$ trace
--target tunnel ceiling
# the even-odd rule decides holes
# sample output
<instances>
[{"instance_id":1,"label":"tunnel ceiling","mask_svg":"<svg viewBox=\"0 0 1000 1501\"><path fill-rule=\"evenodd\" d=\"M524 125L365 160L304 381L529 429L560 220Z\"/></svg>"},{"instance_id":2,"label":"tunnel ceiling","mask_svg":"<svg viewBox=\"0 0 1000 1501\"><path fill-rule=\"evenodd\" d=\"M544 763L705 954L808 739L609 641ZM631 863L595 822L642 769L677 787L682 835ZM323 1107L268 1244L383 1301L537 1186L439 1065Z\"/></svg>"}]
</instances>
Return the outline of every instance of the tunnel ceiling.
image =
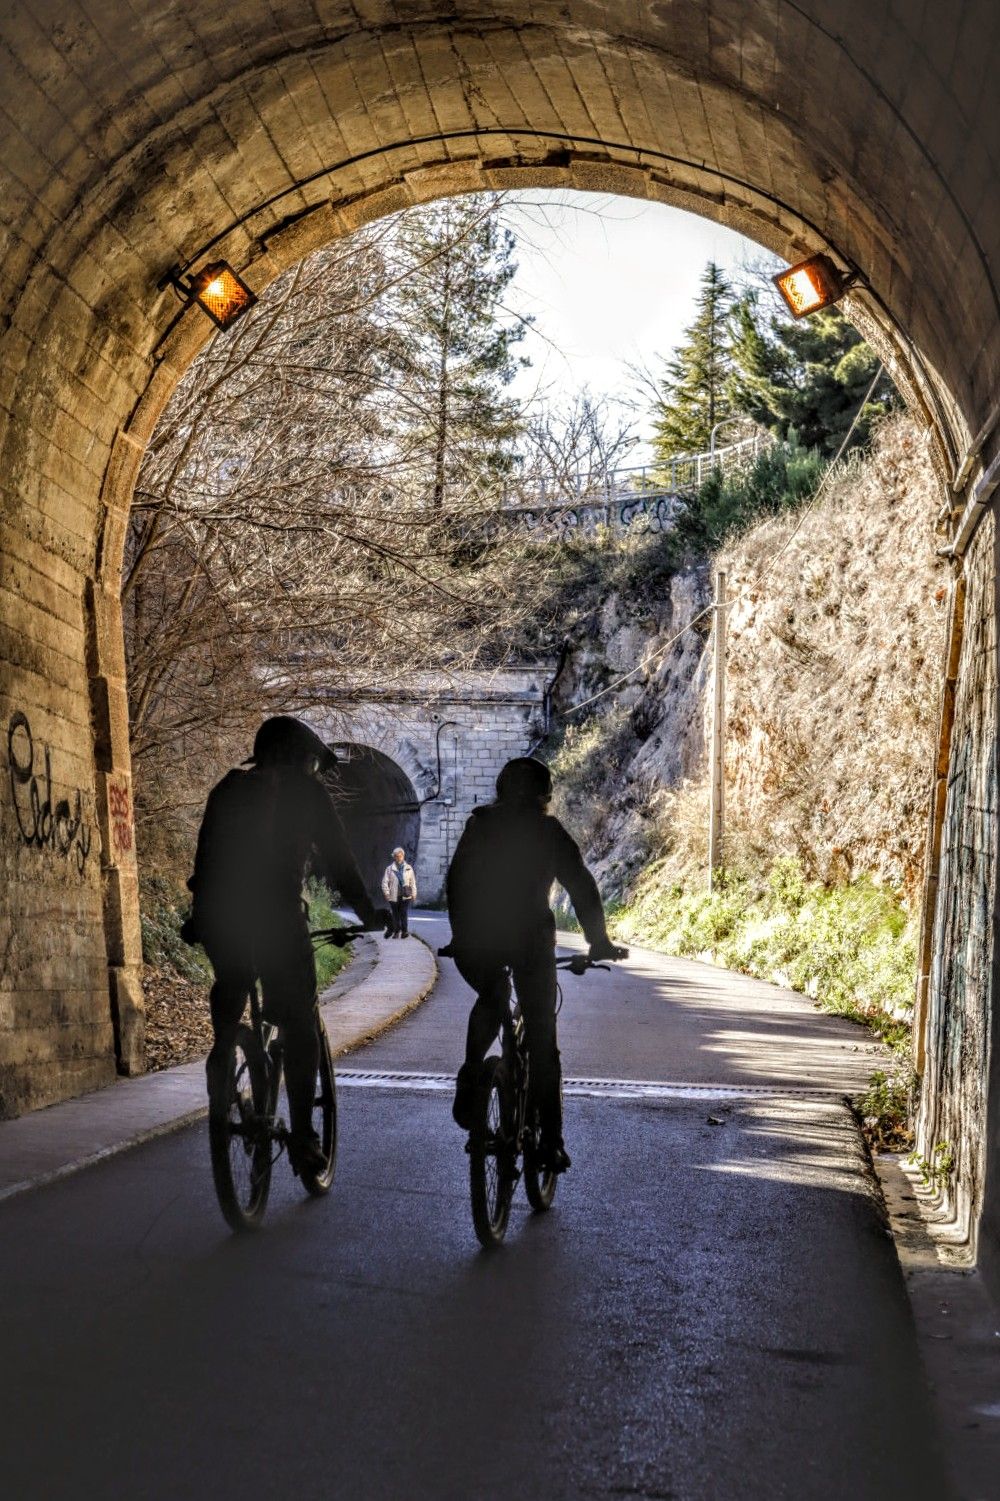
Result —
<instances>
[{"instance_id":1,"label":"tunnel ceiling","mask_svg":"<svg viewBox=\"0 0 1000 1501\"><path fill-rule=\"evenodd\" d=\"M1000 223L993 183L1000 128L991 90L1000 8L983 0L947 7L850 0L712 0L708 3L451 5L385 4L223 3L38 3L5 14L0 289L4 352L2 402L16 421L5 450L4 483L19 506L38 504L41 540L53 540L53 507L59 507L67 557L85 563L97 546L95 492L105 478L108 445L158 373L132 434L142 444L177 377L210 330L187 316L157 282L172 263L201 257L209 244L263 284L292 259L370 216L449 191L538 182L630 192L694 208L736 227L790 258L826 243L867 280L854 305L861 327L882 329L900 381L945 436L956 465L967 437L989 417L1000 371L1000 321L994 280Z\"/></svg>"}]
</instances>

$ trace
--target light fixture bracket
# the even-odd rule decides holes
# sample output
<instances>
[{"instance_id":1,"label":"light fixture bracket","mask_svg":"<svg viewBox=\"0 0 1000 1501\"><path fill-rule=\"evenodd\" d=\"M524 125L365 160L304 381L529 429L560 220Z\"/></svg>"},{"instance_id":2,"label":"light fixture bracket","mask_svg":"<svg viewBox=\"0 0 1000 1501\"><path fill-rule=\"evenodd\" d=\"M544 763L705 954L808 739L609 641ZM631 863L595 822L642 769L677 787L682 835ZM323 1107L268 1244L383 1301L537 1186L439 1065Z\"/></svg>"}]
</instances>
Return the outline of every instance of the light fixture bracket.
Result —
<instances>
[{"instance_id":1,"label":"light fixture bracket","mask_svg":"<svg viewBox=\"0 0 1000 1501\"><path fill-rule=\"evenodd\" d=\"M858 280L857 272L842 272L825 253L819 253L776 274L772 279L793 317L799 319L824 309L839 301Z\"/></svg>"},{"instance_id":2,"label":"light fixture bracket","mask_svg":"<svg viewBox=\"0 0 1000 1501\"><path fill-rule=\"evenodd\" d=\"M186 306L195 303L221 329L227 329L257 302L256 296L248 285L226 261L218 261L210 264L192 276L187 276L178 265L170 268L160 282L160 288L171 286Z\"/></svg>"}]
</instances>

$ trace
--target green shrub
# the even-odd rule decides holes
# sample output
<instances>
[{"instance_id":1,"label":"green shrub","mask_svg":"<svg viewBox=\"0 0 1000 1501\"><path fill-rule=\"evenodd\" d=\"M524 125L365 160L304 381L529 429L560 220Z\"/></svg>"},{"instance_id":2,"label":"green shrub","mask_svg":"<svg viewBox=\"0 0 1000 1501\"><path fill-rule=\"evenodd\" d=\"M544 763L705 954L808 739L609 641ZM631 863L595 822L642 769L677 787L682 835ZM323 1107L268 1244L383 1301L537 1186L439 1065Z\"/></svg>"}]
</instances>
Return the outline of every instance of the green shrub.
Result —
<instances>
[{"instance_id":1,"label":"green shrub","mask_svg":"<svg viewBox=\"0 0 1000 1501\"><path fill-rule=\"evenodd\" d=\"M865 878L832 888L806 879L798 860L784 857L758 878L741 875L722 876L712 892L663 882L664 865L649 867L630 904L621 911L618 924L621 935L680 956L706 956L726 967L789 986L810 996L826 1011L864 1022L895 1050L907 1050L916 962L916 933L896 893Z\"/></svg>"},{"instance_id":2,"label":"green shrub","mask_svg":"<svg viewBox=\"0 0 1000 1501\"><path fill-rule=\"evenodd\" d=\"M140 921L144 962L158 969L170 971L185 979L210 983L212 972L207 956L200 945L193 947L186 944L180 936L181 925L191 912L190 893L178 882L157 874L140 879ZM314 929L342 926L342 920L331 908L329 891L321 881L310 881L308 888L310 911L310 927ZM316 953L317 979L321 992L348 961L351 951L324 944Z\"/></svg>"},{"instance_id":3,"label":"green shrub","mask_svg":"<svg viewBox=\"0 0 1000 1501\"><path fill-rule=\"evenodd\" d=\"M761 519L798 507L810 498L819 483L827 462L819 452L801 447L792 432L788 442L777 442L762 452L745 468L724 476L716 471L687 503L680 519L680 530L688 534L692 543L711 551Z\"/></svg>"},{"instance_id":4,"label":"green shrub","mask_svg":"<svg viewBox=\"0 0 1000 1501\"><path fill-rule=\"evenodd\" d=\"M180 936L181 925L190 914L191 902L187 889L180 882L161 875L145 875L140 878L140 920L143 961L156 968L172 971L183 978L198 981L210 979L211 969L203 950L187 945Z\"/></svg>"},{"instance_id":5,"label":"green shrub","mask_svg":"<svg viewBox=\"0 0 1000 1501\"><path fill-rule=\"evenodd\" d=\"M871 1147L876 1150L901 1150L912 1144L912 1131L910 1123L914 1078L912 1068L906 1067L891 1074L879 1069L872 1073L868 1088L855 1102L855 1107L860 1118L863 1131Z\"/></svg>"},{"instance_id":6,"label":"green shrub","mask_svg":"<svg viewBox=\"0 0 1000 1501\"><path fill-rule=\"evenodd\" d=\"M343 921L331 906L329 890L321 880L310 880L307 887L307 894L309 905L309 925L312 930L344 926ZM318 988L321 993L349 961L351 954L350 948L340 948L330 944L325 944L316 949L316 964Z\"/></svg>"}]
</instances>

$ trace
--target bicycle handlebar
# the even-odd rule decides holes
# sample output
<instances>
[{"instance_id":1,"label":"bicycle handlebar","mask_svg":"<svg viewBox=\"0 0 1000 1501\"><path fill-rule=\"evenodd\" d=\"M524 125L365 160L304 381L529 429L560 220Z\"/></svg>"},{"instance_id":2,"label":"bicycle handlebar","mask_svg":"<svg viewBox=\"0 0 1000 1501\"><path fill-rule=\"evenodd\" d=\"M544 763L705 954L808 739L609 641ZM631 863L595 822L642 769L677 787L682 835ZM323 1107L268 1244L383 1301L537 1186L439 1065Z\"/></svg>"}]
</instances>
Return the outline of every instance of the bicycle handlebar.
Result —
<instances>
[{"instance_id":1,"label":"bicycle handlebar","mask_svg":"<svg viewBox=\"0 0 1000 1501\"><path fill-rule=\"evenodd\" d=\"M586 954L577 953L571 956L556 959L557 968L561 967L569 969L574 975L581 976L589 969L610 970L610 964L593 960ZM628 952L625 948L615 958L628 958Z\"/></svg>"},{"instance_id":2,"label":"bicycle handlebar","mask_svg":"<svg viewBox=\"0 0 1000 1501\"><path fill-rule=\"evenodd\" d=\"M596 961L591 959L588 954L578 954L556 959L556 967L566 967L577 976L581 976L589 969L599 969L606 970L610 968L609 964ZM451 941L446 945L439 947L438 952L439 957L454 957L453 945ZM624 959L628 957L628 949L620 946L614 959Z\"/></svg>"},{"instance_id":3,"label":"bicycle handlebar","mask_svg":"<svg viewBox=\"0 0 1000 1501\"><path fill-rule=\"evenodd\" d=\"M314 944L320 944L329 943L339 947L343 947L368 930L362 925L348 925L341 927L313 930L310 935Z\"/></svg>"}]
</instances>

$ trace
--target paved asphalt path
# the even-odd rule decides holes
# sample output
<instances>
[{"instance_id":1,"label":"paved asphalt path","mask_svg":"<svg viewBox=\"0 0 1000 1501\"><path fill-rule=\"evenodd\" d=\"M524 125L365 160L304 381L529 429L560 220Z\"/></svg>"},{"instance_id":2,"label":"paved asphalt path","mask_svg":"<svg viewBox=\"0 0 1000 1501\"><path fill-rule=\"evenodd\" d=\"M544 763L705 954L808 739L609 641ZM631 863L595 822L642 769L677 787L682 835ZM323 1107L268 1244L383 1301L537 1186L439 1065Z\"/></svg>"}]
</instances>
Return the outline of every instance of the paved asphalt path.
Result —
<instances>
[{"instance_id":1,"label":"paved asphalt path","mask_svg":"<svg viewBox=\"0 0 1000 1501\"><path fill-rule=\"evenodd\" d=\"M212 1195L204 1127L189 1128L0 1206L1 1470L4 1497L20 1498L347 1498L452 1501L583 1498L927 1498L945 1495L901 1275L879 1217L849 1114L833 1097L793 1095L809 1065L830 1085L830 1047L851 1067L858 1036L775 993L772 1026L761 987L750 987L743 1009L705 974L645 956L626 969L567 982L563 1054L568 1074L679 1080L710 1060L786 1093L730 1097L674 1089L646 1099L569 1094L566 1130L575 1162L548 1215L532 1217L520 1198L501 1252L479 1253L469 1224L466 1160L446 1089L385 1079L341 1088L341 1146L336 1185L327 1200L305 1201L280 1163L263 1232L237 1240L226 1232ZM439 1072L454 1065L469 997L445 960L433 997L393 1033L344 1061L347 1072ZM772 1083L760 1036L798 1038L800 1073L779 1058ZM688 1035L689 1048L666 1049L659 1030ZM429 917L414 926L435 939L441 922Z\"/></svg>"}]
</instances>

